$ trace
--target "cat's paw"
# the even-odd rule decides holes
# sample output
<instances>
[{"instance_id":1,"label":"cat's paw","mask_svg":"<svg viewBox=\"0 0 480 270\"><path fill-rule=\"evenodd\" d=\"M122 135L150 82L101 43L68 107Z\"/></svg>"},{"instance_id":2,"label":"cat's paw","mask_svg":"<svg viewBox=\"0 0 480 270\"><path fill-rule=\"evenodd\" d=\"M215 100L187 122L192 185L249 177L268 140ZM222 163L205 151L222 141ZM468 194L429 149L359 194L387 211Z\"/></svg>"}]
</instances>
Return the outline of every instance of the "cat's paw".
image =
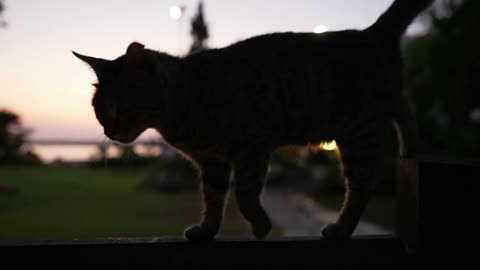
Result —
<instances>
[{"instance_id":1,"label":"cat's paw","mask_svg":"<svg viewBox=\"0 0 480 270\"><path fill-rule=\"evenodd\" d=\"M216 233L211 230L209 230L199 225L192 225L192 226L186 229L184 233L185 238L190 242L208 242L213 241Z\"/></svg>"},{"instance_id":2,"label":"cat's paw","mask_svg":"<svg viewBox=\"0 0 480 270\"><path fill-rule=\"evenodd\" d=\"M322 234L325 239L330 240L346 240L350 238L353 232L353 230L348 226L342 224L334 223L333 224L329 224L322 230Z\"/></svg>"},{"instance_id":3,"label":"cat's paw","mask_svg":"<svg viewBox=\"0 0 480 270\"><path fill-rule=\"evenodd\" d=\"M272 224L270 220L268 219L261 223L258 223L252 226L252 231L254 235L257 240L261 240L265 239L270 232L272 228Z\"/></svg>"}]
</instances>

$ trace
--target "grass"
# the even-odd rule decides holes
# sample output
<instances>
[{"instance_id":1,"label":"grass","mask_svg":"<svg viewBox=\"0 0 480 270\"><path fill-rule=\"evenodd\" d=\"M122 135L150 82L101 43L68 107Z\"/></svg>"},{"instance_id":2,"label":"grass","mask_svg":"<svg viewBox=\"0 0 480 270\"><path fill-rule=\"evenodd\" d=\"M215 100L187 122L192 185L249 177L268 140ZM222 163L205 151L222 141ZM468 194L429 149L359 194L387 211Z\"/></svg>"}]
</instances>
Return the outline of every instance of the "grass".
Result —
<instances>
[{"instance_id":1,"label":"grass","mask_svg":"<svg viewBox=\"0 0 480 270\"><path fill-rule=\"evenodd\" d=\"M200 197L196 191L192 191L174 194L160 193L138 187L148 170L126 169L100 169L45 167L0 167L0 181L19 190L16 194L11 195L0 193L0 240L55 240L84 239L110 237L145 237L182 236L185 228L199 219L200 213ZM234 204L230 204L226 217L226 221L220 235L242 235L249 234L247 227Z\"/></svg>"}]
</instances>

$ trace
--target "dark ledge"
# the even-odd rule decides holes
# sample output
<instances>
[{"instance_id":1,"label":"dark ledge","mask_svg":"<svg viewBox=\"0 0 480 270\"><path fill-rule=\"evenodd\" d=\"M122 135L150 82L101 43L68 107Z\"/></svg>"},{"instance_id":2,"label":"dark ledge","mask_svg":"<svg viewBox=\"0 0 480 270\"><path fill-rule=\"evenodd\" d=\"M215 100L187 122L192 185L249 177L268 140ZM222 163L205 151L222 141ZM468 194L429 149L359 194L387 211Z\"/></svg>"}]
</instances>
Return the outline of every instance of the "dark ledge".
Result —
<instances>
[{"instance_id":1,"label":"dark ledge","mask_svg":"<svg viewBox=\"0 0 480 270\"><path fill-rule=\"evenodd\" d=\"M18 241L0 242L0 254L2 254L2 263L11 262L17 264L35 262L35 265L47 265L57 264L61 261L68 261L70 265L135 265L154 264L163 269L169 269L181 267L202 267L229 269L236 266L249 267L267 266L269 269L289 267L294 269L300 267L328 266L336 268L348 268L358 266L377 266L392 269L402 268L410 263L410 259L401 241L393 236L379 236L377 237L359 237L346 241L329 241L318 238L285 238L261 241L253 241L235 238L228 238L208 243L190 243L178 238L117 238L86 240L58 241L32 241L24 242ZM14 257L24 258L18 261Z\"/></svg>"}]
</instances>

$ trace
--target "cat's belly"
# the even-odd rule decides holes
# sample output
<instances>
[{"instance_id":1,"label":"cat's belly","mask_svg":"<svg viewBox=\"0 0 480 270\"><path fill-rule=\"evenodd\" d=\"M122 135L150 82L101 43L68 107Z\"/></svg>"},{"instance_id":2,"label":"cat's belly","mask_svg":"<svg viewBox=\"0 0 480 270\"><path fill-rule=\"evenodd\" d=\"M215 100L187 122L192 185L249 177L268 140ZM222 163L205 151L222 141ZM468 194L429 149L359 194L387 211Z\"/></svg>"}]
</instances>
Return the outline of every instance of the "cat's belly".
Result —
<instances>
[{"instance_id":1,"label":"cat's belly","mask_svg":"<svg viewBox=\"0 0 480 270\"><path fill-rule=\"evenodd\" d=\"M334 140L335 138L334 134L327 128L321 127L311 127L309 128L300 128L292 129L288 132L288 136L287 136L280 141L278 146L294 144L295 145L318 144L322 142Z\"/></svg>"}]
</instances>

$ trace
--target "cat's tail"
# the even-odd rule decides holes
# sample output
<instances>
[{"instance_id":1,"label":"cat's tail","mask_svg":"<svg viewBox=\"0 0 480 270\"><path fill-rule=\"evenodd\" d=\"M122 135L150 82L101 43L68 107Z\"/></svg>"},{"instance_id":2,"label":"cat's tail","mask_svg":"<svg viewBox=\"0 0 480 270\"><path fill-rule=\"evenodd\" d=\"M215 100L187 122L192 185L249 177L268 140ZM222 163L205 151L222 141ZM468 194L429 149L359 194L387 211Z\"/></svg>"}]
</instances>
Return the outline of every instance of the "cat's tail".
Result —
<instances>
[{"instance_id":1,"label":"cat's tail","mask_svg":"<svg viewBox=\"0 0 480 270\"><path fill-rule=\"evenodd\" d=\"M431 4L434 0L395 0L392 5L388 8L386 12L381 15L373 25L367 29L389 38L398 38L405 32L407 28L419 14Z\"/></svg>"}]
</instances>

